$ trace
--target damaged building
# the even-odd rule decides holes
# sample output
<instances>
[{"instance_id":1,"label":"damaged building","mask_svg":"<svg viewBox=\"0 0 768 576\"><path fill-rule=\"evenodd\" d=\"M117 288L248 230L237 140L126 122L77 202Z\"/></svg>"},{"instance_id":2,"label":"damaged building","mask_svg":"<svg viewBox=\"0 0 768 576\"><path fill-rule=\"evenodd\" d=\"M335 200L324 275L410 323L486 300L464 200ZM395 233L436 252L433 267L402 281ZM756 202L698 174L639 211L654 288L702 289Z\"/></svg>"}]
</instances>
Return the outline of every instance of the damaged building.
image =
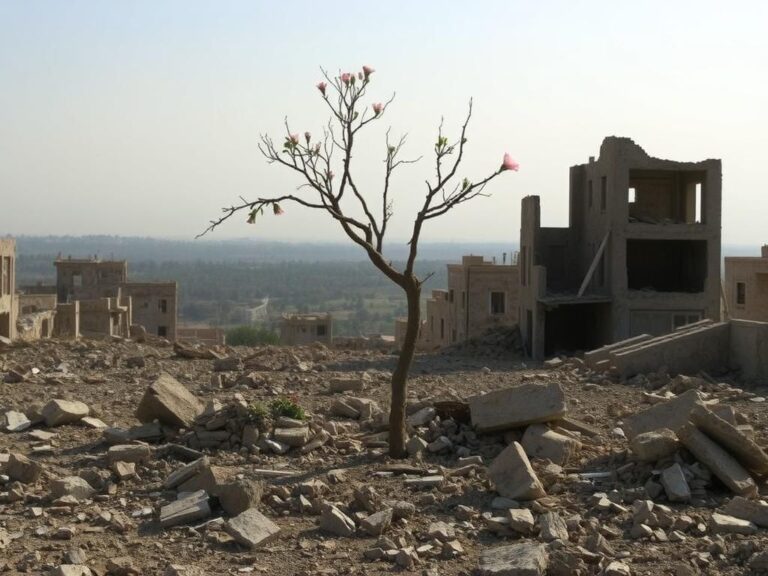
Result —
<instances>
[{"instance_id":1,"label":"damaged building","mask_svg":"<svg viewBox=\"0 0 768 576\"><path fill-rule=\"evenodd\" d=\"M16 301L15 286L15 272L16 250L15 240L8 238L0 238L0 337L10 341L16 338L16 318L18 305Z\"/></svg>"},{"instance_id":2,"label":"damaged building","mask_svg":"<svg viewBox=\"0 0 768 576\"><path fill-rule=\"evenodd\" d=\"M725 257L725 295L727 315L731 318L757 321L768 322L768 245L762 245L760 257Z\"/></svg>"},{"instance_id":3,"label":"damaged building","mask_svg":"<svg viewBox=\"0 0 768 576\"><path fill-rule=\"evenodd\" d=\"M537 359L560 352L591 349L642 334L660 335L704 319L720 320L721 162L715 158L697 162L678 162L651 157L629 138L609 137L602 142L599 158L570 168L569 225L564 228L541 227L540 197L531 195L522 200L520 243L520 330L527 353Z\"/></svg>"},{"instance_id":4,"label":"damaged building","mask_svg":"<svg viewBox=\"0 0 768 576\"><path fill-rule=\"evenodd\" d=\"M291 346L305 345L315 342L320 342L327 345L332 344L333 340L332 332L333 326L332 316L327 313L311 313L307 314L283 314L281 318L280 327L280 344Z\"/></svg>"},{"instance_id":5,"label":"damaged building","mask_svg":"<svg viewBox=\"0 0 768 576\"><path fill-rule=\"evenodd\" d=\"M419 334L418 347L422 349L433 349L468 340L479 336L490 329L505 326L510 327L518 324L519 298L519 280L518 267L512 255L507 263L507 254L503 254L501 263L486 260L481 256L467 255L462 257L461 264L447 264L448 288L433 290L430 298L426 299L426 310ZM395 326L396 345L400 347L404 338L407 319L397 319Z\"/></svg>"}]
</instances>

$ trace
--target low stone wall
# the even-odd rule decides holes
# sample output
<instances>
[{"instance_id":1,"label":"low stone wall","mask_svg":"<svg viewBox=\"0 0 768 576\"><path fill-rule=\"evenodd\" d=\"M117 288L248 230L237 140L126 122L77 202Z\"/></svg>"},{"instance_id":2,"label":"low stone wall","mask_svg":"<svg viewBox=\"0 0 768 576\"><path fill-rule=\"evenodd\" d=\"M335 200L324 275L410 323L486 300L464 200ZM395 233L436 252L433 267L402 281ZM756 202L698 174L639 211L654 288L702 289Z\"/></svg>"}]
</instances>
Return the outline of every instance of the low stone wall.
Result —
<instances>
[{"instance_id":1,"label":"low stone wall","mask_svg":"<svg viewBox=\"0 0 768 576\"><path fill-rule=\"evenodd\" d=\"M729 344L730 366L734 369L740 370L743 378L748 381L768 381L768 323L744 320L730 320L730 340Z\"/></svg>"}]
</instances>

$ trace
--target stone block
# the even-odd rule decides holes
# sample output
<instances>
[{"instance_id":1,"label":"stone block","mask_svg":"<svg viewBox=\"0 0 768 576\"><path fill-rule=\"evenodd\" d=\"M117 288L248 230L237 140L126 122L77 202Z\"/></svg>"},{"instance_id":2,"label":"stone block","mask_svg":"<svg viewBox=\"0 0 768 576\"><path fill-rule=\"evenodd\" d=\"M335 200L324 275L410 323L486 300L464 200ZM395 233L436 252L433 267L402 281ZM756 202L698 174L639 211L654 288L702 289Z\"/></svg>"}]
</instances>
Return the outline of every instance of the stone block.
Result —
<instances>
[{"instance_id":1,"label":"stone block","mask_svg":"<svg viewBox=\"0 0 768 576\"><path fill-rule=\"evenodd\" d=\"M308 427L305 426L300 428L276 428L273 433L273 439L277 442L292 447L301 447L308 443L311 434Z\"/></svg>"},{"instance_id":2,"label":"stone block","mask_svg":"<svg viewBox=\"0 0 768 576\"><path fill-rule=\"evenodd\" d=\"M549 511L539 516L538 522L540 538L546 542L550 542L554 540L562 540L567 542L569 536L567 526L565 521L560 515L553 511Z\"/></svg>"},{"instance_id":3,"label":"stone block","mask_svg":"<svg viewBox=\"0 0 768 576\"><path fill-rule=\"evenodd\" d=\"M136 412L136 417L142 422L151 422L157 420L161 423L169 426L178 428L191 426L195 419L204 409L204 404L180 383L170 375L162 373L146 391L140 402Z\"/></svg>"},{"instance_id":4,"label":"stone block","mask_svg":"<svg viewBox=\"0 0 768 576\"><path fill-rule=\"evenodd\" d=\"M248 510L256 507L260 503L263 492L263 483L249 479L234 479L228 482L217 484L213 493L217 497L222 508L229 516L236 516L243 513Z\"/></svg>"},{"instance_id":5,"label":"stone block","mask_svg":"<svg viewBox=\"0 0 768 576\"><path fill-rule=\"evenodd\" d=\"M329 386L331 393L337 393L350 391L355 392L363 391L364 385L364 380L360 378L334 378L330 380Z\"/></svg>"},{"instance_id":6,"label":"stone block","mask_svg":"<svg viewBox=\"0 0 768 576\"><path fill-rule=\"evenodd\" d=\"M557 383L540 384L530 383L468 398L472 424L481 432L495 432L560 419L566 415L565 390Z\"/></svg>"},{"instance_id":7,"label":"stone block","mask_svg":"<svg viewBox=\"0 0 768 576\"><path fill-rule=\"evenodd\" d=\"M763 501L753 500L749 500L740 496L734 496L722 510L728 515L745 520L749 521L762 528L768 528L768 505Z\"/></svg>"},{"instance_id":8,"label":"stone block","mask_svg":"<svg viewBox=\"0 0 768 576\"><path fill-rule=\"evenodd\" d=\"M622 427L627 437L631 440L638 435L643 433L667 428L675 432L687 423L694 406L702 399L697 390L689 390L668 401L657 404L643 411L625 418Z\"/></svg>"},{"instance_id":9,"label":"stone block","mask_svg":"<svg viewBox=\"0 0 768 576\"><path fill-rule=\"evenodd\" d=\"M532 513L529 509L519 508L510 508L508 512L509 523L509 527L516 532L527 535L533 532L535 525L535 521Z\"/></svg>"},{"instance_id":10,"label":"stone block","mask_svg":"<svg viewBox=\"0 0 768 576\"><path fill-rule=\"evenodd\" d=\"M52 480L50 484L50 490L52 498L60 498L66 496L70 496L80 500L85 500L90 498L95 494L96 490L84 479L77 476L70 476L59 479Z\"/></svg>"},{"instance_id":11,"label":"stone block","mask_svg":"<svg viewBox=\"0 0 768 576\"><path fill-rule=\"evenodd\" d=\"M280 534L280 528L268 518L262 514L254 507L244 511L235 517L227 521L225 525L225 531L240 544L252 549L265 545L274 540Z\"/></svg>"},{"instance_id":12,"label":"stone block","mask_svg":"<svg viewBox=\"0 0 768 576\"><path fill-rule=\"evenodd\" d=\"M356 528L354 521L336 507L331 505L323 505L321 513L319 526L322 531L328 532L336 535L345 537L354 535Z\"/></svg>"},{"instance_id":13,"label":"stone block","mask_svg":"<svg viewBox=\"0 0 768 576\"><path fill-rule=\"evenodd\" d=\"M24 413L17 411L11 410L4 413L4 427L9 432L20 432L29 428L33 424Z\"/></svg>"},{"instance_id":14,"label":"stone block","mask_svg":"<svg viewBox=\"0 0 768 576\"><path fill-rule=\"evenodd\" d=\"M642 433L637 435L631 440L630 445L633 453L639 460L652 463L670 456L676 452L679 447L679 443L676 434L671 430L667 428L660 428L662 429Z\"/></svg>"},{"instance_id":15,"label":"stone block","mask_svg":"<svg viewBox=\"0 0 768 576\"><path fill-rule=\"evenodd\" d=\"M173 489L201 473L211 465L207 457L202 457L173 471L166 479L163 486L167 489Z\"/></svg>"},{"instance_id":16,"label":"stone block","mask_svg":"<svg viewBox=\"0 0 768 576\"><path fill-rule=\"evenodd\" d=\"M134 463L140 463L149 461L151 456L151 450L149 446L145 444L128 444L124 445L119 445L111 446L107 452L107 460L110 465L118 461Z\"/></svg>"},{"instance_id":17,"label":"stone block","mask_svg":"<svg viewBox=\"0 0 768 576\"><path fill-rule=\"evenodd\" d=\"M45 421L46 427L53 427L78 422L84 417L89 415L90 411L89 407L82 402L58 399L54 399L47 403L42 409L41 414Z\"/></svg>"},{"instance_id":18,"label":"stone block","mask_svg":"<svg viewBox=\"0 0 768 576\"><path fill-rule=\"evenodd\" d=\"M726 451L697 428L690 424L683 426L676 431L678 437L682 444L703 464L731 490L738 495L753 498L757 496L757 487L753 479L743 467Z\"/></svg>"},{"instance_id":19,"label":"stone block","mask_svg":"<svg viewBox=\"0 0 768 576\"><path fill-rule=\"evenodd\" d=\"M662 471L661 478L661 483L670 502L688 502L691 498L691 492L682 469L678 462Z\"/></svg>"},{"instance_id":20,"label":"stone block","mask_svg":"<svg viewBox=\"0 0 768 576\"><path fill-rule=\"evenodd\" d=\"M509 498L517 500L535 500L546 495L543 487L532 468L523 448L519 443L513 442L498 455L488 468L488 475L500 495Z\"/></svg>"},{"instance_id":21,"label":"stone block","mask_svg":"<svg viewBox=\"0 0 768 576\"><path fill-rule=\"evenodd\" d=\"M363 531L371 536L380 536L388 527L392 521L393 511L391 508L387 508L387 509L373 513L361 521L361 525L360 526Z\"/></svg>"},{"instance_id":22,"label":"stone block","mask_svg":"<svg viewBox=\"0 0 768 576\"><path fill-rule=\"evenodd\" d=\"M755 524L747 520L742 519L718 513L713 513L710 522L710 527L713 533L718 534L734 534L751 535L756 533L758 528Z\"/></svg>"},{"instance_id":23,"label":"stone block","mask_svg":"<svg viewBox=\"0 0 768 576\"><path fill-rule=\"evenodd\" d=\"M478 566L473 572L474 576L544 576L547 571L549 560L546 545L530 542L517 543L483 550L480 556Z\"/></svg>"},{"instance_id":24,"label":"stone block","mask_svg":"<svg viewBox=\"0 0 768 576\"><path fill-rule=\"evenodd\" d=\"M26 484L30 484L36 482L39 478L42 472L42 467L39 463L35 462L20 454L11 453L9 457L8 462L5 467L5 472L12 481L17 481Z\"/></svg>"},{"instance_id":25,"label":"stone block","mask_svg":"<svg viewBox=\"0 0 768 576\"><path fill-rule=\"evenodd\" d=\"M579 451L583 445L579 441L554 431L544 424L535 424L527 427L521 442L524 450L529 457L549 460L558 465L563 465Z\"/></svg>"}]
</instances>

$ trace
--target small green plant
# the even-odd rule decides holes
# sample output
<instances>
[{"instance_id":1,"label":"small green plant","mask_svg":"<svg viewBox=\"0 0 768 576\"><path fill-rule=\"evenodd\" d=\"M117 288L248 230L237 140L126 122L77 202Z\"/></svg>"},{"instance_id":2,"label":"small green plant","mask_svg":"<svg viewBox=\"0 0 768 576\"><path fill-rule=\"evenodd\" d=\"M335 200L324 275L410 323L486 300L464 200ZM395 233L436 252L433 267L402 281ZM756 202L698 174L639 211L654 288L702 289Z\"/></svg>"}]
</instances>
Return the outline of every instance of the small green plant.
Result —
<instances>
[{"instance_id":1,"label":"small green plant","mask_svg":"<svg viewBox=\"0 0 768 576\"><path fill-rule=\"evenodd\" d=\"M243 325L231 329L226 332L226 343L233 346L254 346L268 344L277 344L279 341L279 335L265 328L260 328L252 326Z\"/></svg>"},{"instance_id":2,"label":"small green plant","mask_svg":"<svg viewBox=\"0 0 768 576\"><path fill-rule=\"evenodd\" d=\"M264 424L269 418L269 412L264 404L260 402L254 402L248 406L248 410L247 417L249 421L258 425Z\"/></svg>"},{"instance_id":3,"label":"small green plant","mask_svg":"<svg viewBox=\"0 0 768 576\"><path fill-rule=\"evenodd\" d=\"M276 418L283 416L299 420L303 420L306 418L306 414L303 408L292 398L280 398L273 401L270 405L272 416Z\"/></svg>"}]
</instances>

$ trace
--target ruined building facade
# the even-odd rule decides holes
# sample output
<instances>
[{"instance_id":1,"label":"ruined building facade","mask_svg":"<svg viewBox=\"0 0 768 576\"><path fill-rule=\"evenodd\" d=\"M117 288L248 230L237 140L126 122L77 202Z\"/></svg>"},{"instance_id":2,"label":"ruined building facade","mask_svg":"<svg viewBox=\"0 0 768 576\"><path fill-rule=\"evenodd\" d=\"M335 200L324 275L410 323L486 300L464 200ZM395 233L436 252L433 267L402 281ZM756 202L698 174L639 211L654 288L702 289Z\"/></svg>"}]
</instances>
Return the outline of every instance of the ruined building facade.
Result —
<instances>
[{"instance_id":1,"label":"ruined building facade","mask_svg":"<svg viewBox=\"0 0 768 576\"><path fill-rule=\"evenodd\" d=\"M280 323L280 344L292 346L306 345L315 342L320 342L327 345L333 344L333 325L332 316L327 313L316 313L314 314L283 314Z\"/></svg>"},{"instance_id":2,"label":"ruined building facade","mask_svg":"<svg viewBox=\"0 0 768 576\"><path fill-rule=\"evenodd\" d=\"M527 353L538 359L562 351L586 350L641 334L659 335L705 318L720 319L721 161L712 159L698 162L676 162L651 157L629 138L608 137L602 143L599 158L571 168L569 226L565 228L542 228L539 196L525 197L522 202L519 267L520 302L519 323Z\"/></svg>"},{"instance_id":3,"label":"ruined building facade","mask_svg":"<svg viewBox=\"0 0 768 576\"><path fill-rule=\"evenodd\" d=\"M518 267L511 256L508 264L505 255L501 264L486 260L481 256L468 255L463 257L461 264L447 264L448 288L433 290L426 302L426 308L419 334L418 347L422 349L433 349L464 341L479 336L491 328L502 326L513 326L518 323L519 300ZM406 319L398 319L395 326L396 346L401 346L405 335Z\"/></svg>"},{"instance_id":4,"label":"ruined building facade","mask_svg":"<svg viewBox=\"0 0 768 576\"><path fill-rule=\"evenodd\" d=\"M15 286L15 273L16 251L15 240L8 238L0 238L0 337L10 340L16 339L16 326L18 305L16 301Z\"/></svg>"},{"instance_id":5,"label":"ruined building facade","mask_svg":"<svg viewBox=\"0 0 768 576\"><path fill-rule=\"evenodd\" d=\"M129 336L131 325L142 325L149 334L175 341L177 326L177 282L129 282L127 261L103 261L97 258L85 259L59 258L54 263L57 272L56 293L59 305L72 305L78 302L79 312L79 333L86 335L102 335Z\"/></svg>"},{"instance_id":6,"label":"ruined building facade","mask_svg":"<svg viewBox=\"0 0 768 576\"><path fill-rule=\"evenodd\" d=\"M727 313L732 318L768 322L768 245L763 245L761 251L761 257L725 257L725 293Z\"/></svg>"}]
</instances>

